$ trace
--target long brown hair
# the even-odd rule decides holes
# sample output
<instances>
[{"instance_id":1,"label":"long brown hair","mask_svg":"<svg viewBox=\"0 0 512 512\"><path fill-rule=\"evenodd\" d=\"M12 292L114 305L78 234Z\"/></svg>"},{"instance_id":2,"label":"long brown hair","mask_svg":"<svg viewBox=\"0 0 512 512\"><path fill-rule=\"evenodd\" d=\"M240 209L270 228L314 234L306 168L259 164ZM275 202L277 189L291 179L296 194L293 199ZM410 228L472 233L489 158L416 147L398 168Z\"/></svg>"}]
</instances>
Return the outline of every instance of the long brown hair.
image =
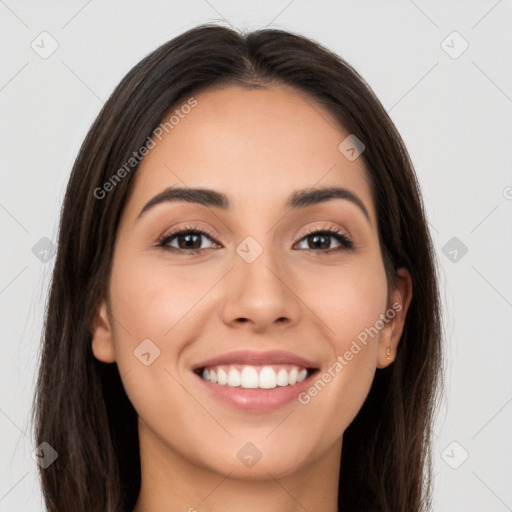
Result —
<instances>
[{"instance_id":1,"label":"long brown hair","mask_svg":"<svg viewBox=\"0 0 512 512\"><path fill-rule=\"evenodd\" d=\"M72 169L61 213L57 255L48 301L37 387L33 407L36 445L47 441L59 454L54 463L40 471L43 494L49 512L132 511L140 489L140 464L136 413L124 391L116 364L100 363L92 354L90 325L96 309L107 290L118 223L137 168L134 164L110 192L98 199L97 191L144 145L170 108L191 94L214 86L260 87L274 83L288 84L326 107L347 131L365 143L363 158L377 213L379 238L389 284L393 280L397 267L406 267L411 275L414 292L394 364L377 371L368 398L344 435L339 485L340 511L420 512L430 509L432 480L431 438L436 402L442 382L441 324L438 286L434 254L415 173L404 143L381 103L360 75L342 58L307 38L281 30L266 29L243 34L219 25L206 24L188 31L159 47L135 66L114 90L87 134Z\"/></svg>"}]
</instances>

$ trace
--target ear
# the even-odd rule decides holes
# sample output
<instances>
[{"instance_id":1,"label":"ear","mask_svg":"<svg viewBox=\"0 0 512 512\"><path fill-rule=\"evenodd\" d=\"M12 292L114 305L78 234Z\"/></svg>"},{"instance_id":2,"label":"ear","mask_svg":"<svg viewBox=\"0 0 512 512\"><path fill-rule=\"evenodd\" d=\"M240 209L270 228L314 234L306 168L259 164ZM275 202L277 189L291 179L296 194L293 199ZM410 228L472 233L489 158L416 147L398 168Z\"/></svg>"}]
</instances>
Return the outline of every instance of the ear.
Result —
<instances>
[{"instance_id":1,"label":"ear","mask_svg":"<svg viewBox=\"0 0 512 512\"><path fill-rule=\"evenodd\" d=\"M396 356L398 346L403 330L406 316L412 297L412 280L409 271L405 268L398 268L397 275L394 289L391 292L388 300L387 309L384 315L383 321L384 325L380 333L378 346L377 363L377 368L385 368L393 362Z\"/></svg>"},{"instance_id":2,"label":"ear","mask_svg":"<svg viewBox=\"0 0 512 512\"><path fill-rule=\"evenodd\" d=\"M116 361L116 357L112 330L110 321L108 317L107 309L107 305L105 301L103 301L96 311L91 327L92 339L92 350L95 357L99 360L106 363L112 363Z\"/></svg>"}]
</instances>

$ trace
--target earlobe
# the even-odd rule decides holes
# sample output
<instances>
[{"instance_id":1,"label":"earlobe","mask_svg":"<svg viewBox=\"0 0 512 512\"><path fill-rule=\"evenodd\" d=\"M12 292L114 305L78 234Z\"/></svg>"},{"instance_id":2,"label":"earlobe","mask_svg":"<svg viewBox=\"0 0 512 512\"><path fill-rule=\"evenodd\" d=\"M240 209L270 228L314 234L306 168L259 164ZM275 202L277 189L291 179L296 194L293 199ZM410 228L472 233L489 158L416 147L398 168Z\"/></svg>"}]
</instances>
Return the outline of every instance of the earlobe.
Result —
<instances>
[{"instance_id":1,"label":"earlobe","mask_svg":"<svg viewBox=\"0 0 512 512\"><path fill-rule=\"evenodd\" d=\"M403 332L406 317L412 297L412 280L409 271L405 268L398 268L395 286L390 296L388 303L384 322L385 324L380 333L377 360L377 368L384 368L390 365L395 359L400 339Z\"/></svg>"},{"instance_id":2,"label":"earlobe","mask_svg":"<svg viewBox=\"0 0 512 512\"><path fill-rule=\"evenodd\" d=\"M110 320L108 319L107 306L104 300L97 309L91 326L92 342L92 350L95 357L100 361L107 363L112 363L116 361L116 357Z\"/></svg>"}]
</instances>

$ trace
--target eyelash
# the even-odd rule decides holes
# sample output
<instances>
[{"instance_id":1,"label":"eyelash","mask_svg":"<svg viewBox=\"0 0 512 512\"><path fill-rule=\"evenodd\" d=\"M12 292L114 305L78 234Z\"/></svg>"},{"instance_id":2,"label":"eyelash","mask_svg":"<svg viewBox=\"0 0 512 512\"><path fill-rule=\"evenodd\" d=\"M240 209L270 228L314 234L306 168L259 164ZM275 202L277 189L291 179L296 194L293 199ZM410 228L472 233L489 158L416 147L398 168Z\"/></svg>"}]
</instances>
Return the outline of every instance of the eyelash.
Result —
<instances>
[{"instance_id":1,"label":"eyelash","mask_svg":"<svg viewBox=\"0 0 512 512\"><path fill-rule=\"evenodd\" d=\"M354 244L347 235L336 227L325 227L310 230L303 235L297 243L301 242L308 237L314 235L332 236L342 245L333 249L306 249L306 250L328 254L336 253L342 251L348 251L352 249ZM158 247L174 253L178 253L188 255L195 255L209 248L195 249L182 249L174 247L169 247L167 244L177 236L191 233L206 236L217 245L218 243L210 233L204 229L192 226L187 226L168 234L159 239L156 245Z\"/></svg>"}]
</instances>

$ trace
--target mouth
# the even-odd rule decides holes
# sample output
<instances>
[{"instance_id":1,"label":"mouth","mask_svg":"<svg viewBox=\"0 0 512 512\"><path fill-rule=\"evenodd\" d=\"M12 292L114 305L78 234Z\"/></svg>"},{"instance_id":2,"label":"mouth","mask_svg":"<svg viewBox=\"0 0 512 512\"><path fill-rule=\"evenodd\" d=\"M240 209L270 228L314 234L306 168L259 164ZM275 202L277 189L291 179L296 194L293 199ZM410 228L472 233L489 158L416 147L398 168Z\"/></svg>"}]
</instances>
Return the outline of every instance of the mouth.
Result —
<instances>
[{"instance_id":1,"label":"mouth","mask_svg":"<svg viewBox=\"0 0 512 512\"><path fill-rule=\"evenodd\" d=\"M283 406L297 398L298 394L310 385L310 378L319 371L319 366L312 362L290 353L277 351L261 353L239 351L214 358L197 365L192 369L194 373L202 382L210 394L239 409L257 411L268 411Z\"/></svg>"},{"instance_id":2,"label":"mouth","mask_svg":"<svg viewBox=\"0 0 512 512\"><path fill-rule=\"evenodd\" d=\"M259 366L251 365L232 364L228 365L220 365L205 367L200 367L194 372L204 380L218 385L232 387L240 387L246 389L273 389L277 387L293 386L304 381L316 372L319 369L284 364Z\"/></svg>"}]
</instances>

